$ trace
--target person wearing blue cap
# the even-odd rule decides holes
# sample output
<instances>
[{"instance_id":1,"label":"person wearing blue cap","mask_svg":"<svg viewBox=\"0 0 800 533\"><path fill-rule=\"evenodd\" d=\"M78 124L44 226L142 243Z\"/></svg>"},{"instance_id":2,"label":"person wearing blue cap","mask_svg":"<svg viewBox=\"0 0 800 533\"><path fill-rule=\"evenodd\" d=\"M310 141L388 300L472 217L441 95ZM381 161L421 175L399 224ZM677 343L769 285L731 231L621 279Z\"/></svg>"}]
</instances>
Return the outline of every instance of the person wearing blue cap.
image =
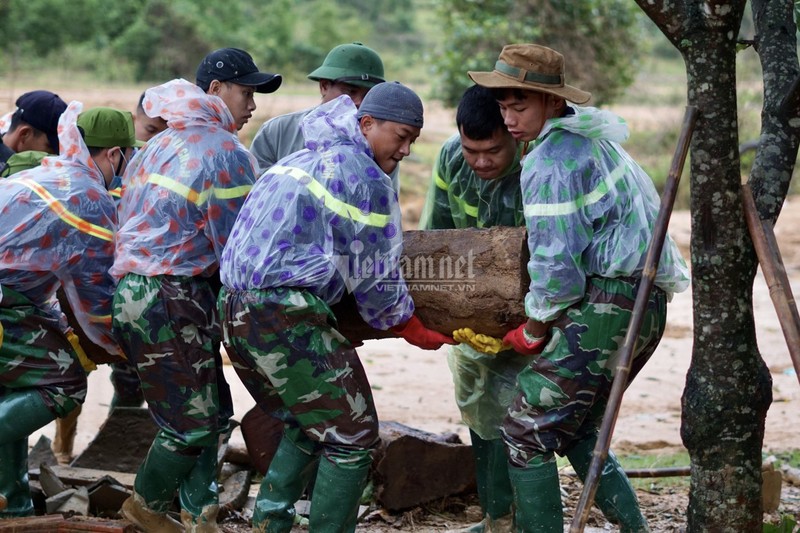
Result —
<instances>
[{"instance_id":1,"label":"person wearing blue cap","mask_svg":"<svg viewBox=\"0 0 800 533\"><path fill-rule=\"evenodd\" d=\"M16 101L17 108L12 115L9 129L0 140L0 173L4 171L5 164L13 154L31 150L55 154L59 154L59 142L57 132L58 121L61 115L66 109L68 105L57 95L47 90L36 90L22 94Z\"/></svg>"},{"instance_id":2,"label":"person wearing blue cap","mask_svg":"<svg viewBox=\"0 0 800 533\"><path fill-rule=\"evenodd\" d=\"M318 82L322 105L344 94L348 95L357 108L371 88L384 81L384 65L379 55L374 50L359 42L353 42L339 45L330 50L322 64L306 76L312 80ZM301 120L315 108L308 108L302 110L274 117L265 122L259 129L250 146L251 153L257 158L260 173L265 171L283 157L304 148L304 140L300 127Z\"/></svg>"},{"instance_id":3,"label":"person wearing blue cap","mask_svg":"<svg viewBox=\"0 0 800 533\"><path fill-rule=\"evenodd\" d=\"M408 154L423 125L423 104L412 90L398 83L382 83L369 90L358 110L346 94L312 110L301 123L307 148L281 159L257 181L239 213L219 264L223 288L218 301L226 350L238 374L260 407L281 404L285 431L257 495L253 518L253 531L289 532L293 526L294 504L304 492L319 457L309 520L309 531L352 532L355 528L359 502L372 460L372 451L379 441L378 420L369 382L354 345L339 332L331 309L346 293L352 294L361 317L374 328L389 331L424 350L454 343L451 337L426 328L414 312L414 303L397 268L402 250L402 226L397 194L387 174Z\"/></svg>"},{"instance_id":4,"label":"person wearing blue cap","mask_svg":"<svg viewBox=\"0 0 800 533\"><path fill-rule=\"evenodd\" d=\"M283 81L281 75L263 72L261 73L249 53L237 48L222 48L209 53L198 66L196 73L196 84L207 94L220 97L228 108L239 131L248 122L256 108L254 93L271 93L277 90Z\"/></svg>"}]
</instances>

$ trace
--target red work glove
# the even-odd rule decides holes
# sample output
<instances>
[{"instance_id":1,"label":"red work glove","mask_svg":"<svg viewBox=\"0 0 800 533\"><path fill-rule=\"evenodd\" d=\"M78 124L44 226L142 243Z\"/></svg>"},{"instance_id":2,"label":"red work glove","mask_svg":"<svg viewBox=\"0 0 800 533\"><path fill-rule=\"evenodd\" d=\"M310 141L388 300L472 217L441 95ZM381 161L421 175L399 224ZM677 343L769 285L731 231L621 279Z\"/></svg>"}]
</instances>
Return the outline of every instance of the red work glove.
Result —
<instances>
[{"instance_id":1,"label":"red work glove","mask_svg":"<svg viewBox=\"0 0 800 533\"><path fill-rule=\"evenodd\" d=\"M540 354L546 345L547 337L536 338L527 333L525 330L526 323L515 329L508 332L503 338L503 342L511 345L515 352L525 355L536 355Z\"/></svg>"},{"instance_id":2,"label":"red work glove","mask_svg":"<svg viewBox=\"0 0 800 533\"><path fill-rule=\"evenodd\" d=\"M412 315L409 321L402 325L394 326L390 330L411 344L426 350L434 350L439 348L444 344L457 344L452 338L433 330L426 328L416 315Z\"/></svg>"}]
</instances>

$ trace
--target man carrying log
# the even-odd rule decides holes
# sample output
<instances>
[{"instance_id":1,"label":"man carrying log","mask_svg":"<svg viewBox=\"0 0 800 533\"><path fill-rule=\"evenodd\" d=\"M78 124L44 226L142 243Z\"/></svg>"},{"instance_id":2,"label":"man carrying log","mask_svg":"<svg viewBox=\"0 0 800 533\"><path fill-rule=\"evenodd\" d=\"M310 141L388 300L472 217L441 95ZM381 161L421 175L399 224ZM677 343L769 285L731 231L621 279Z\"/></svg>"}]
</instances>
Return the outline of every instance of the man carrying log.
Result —
<instances>
[{"instance_id":1,"label":"man carrying log","mask_svg":"<svg viewBox=\"0 0 800 533\"><path fill-rule=\"evenodd\" d=\"M59 119L59 139L63 155L44 158L41 166L17 173L13 178L0 180L0 209L6 222L0 232L0 320L5 334L0 351L0 518L31 515L34 510L28 483L28 436L56 418L66 416L85 401L87 386L87 371L95 366L87 359L56 298L56 290L63 286L67 301L88 338L112 355L125 360L111 330L111 310L114 282L109 273L114 258L114 233L117 225L116 208L107 189L115 173L124 171L132 154L135 141L131 114L111 108L94 108L81 114L83 128L77 125L82 104L72 101Z\"/></svg>"},{"instance_id":2,"label":"man carrying log","mask_svg":"<svg viewBox=\"0 0 800 533\"><path fill-rule=\"evenodd\" d=\"M625 122L611 112L566 104L587 102L592 95L565 83L563 55L551 49L533 44L515 44L504 47L492 72L469 72L474 82L493 90L507 127L516 140L531 144L530 153L524 158L521 180L524 213L528 230L530 288L524 302L528 320L503 338L521 353L541 355L518 375L519 391L501 428L509 457L517 530L538 533L563 531L563 518L555 454L566 455L581 478L586 475L631 315L660 200L650 178L619 145L629 136ZM688 269L672 239L666 241L636 348L630 378L636 375L656 348L664 331L668 295L688 288ZM620 523L622 531L648 531L632 487L613 454L609 453L597 490L596 503L609 520Z\"/></svg>"},{"instance_id":3,"label":"man carrying log","mask_svg":"<svg viewBox=\"0 0 800 533\"><path fill-rule=\"evenodd\" d=\"M525 225L520 184L520 146L506 128L491 89L475 85L465 90L456 112L457 133L447 140L440 151L434 167L433 177L420 220L420 229L438 229ZM451 348L448 359L456 389L456 400L464 421L469 427L473 453L475 458L478 493L484 520L464 531L475 532L512 532L511 502L512 495L504 443L501 438L500 427L515 392L516 375L530 362L531 358L507 349L489 355L465 342Z\"/></svg>"},{"instance_id":4,"label":"man carrying log","mask_svg":"<svg viewBox=\"0 0 800 533\"><path fill-rule=\"evenodd\" d=\"M253 518L253 531L290 532L296 503L309 481L317 455L321 455L313 492L309 526L311 531L346 532L355 530L359 500L372 463L372 451L378 442L378 420L368 380L355 348L338 330L331 308L347 291L353 295L362 318L374 328L391 331L423 349L436 349L453 339L426 328L414 313L414 304L402 279L393 275L402 250L402 227L397 195L388 175L409 152L423 125L423 104L412 90L396 82L385 82L369 90L358 111L349 96L343 95L312 110L301 122L307 148L281 159L259 179L241 210L221 260L222 291L219 302L227 351L242 381L259 404L274 407L277 399L287 413L285 432L257 495Z\"/></svg>"}]
</instances>

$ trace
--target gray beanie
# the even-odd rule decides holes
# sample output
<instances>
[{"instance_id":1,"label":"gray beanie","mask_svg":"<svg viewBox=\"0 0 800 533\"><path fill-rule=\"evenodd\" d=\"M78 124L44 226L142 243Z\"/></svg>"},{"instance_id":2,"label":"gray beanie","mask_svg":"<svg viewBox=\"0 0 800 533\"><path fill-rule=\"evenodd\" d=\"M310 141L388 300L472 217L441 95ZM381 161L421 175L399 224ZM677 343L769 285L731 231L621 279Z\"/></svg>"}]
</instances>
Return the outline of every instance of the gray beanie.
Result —
<instances>
[{"instance_id":1,"label":"gray beanie","mask_svg":"<svg viewBox=\"0 0 800 533\"><path fill-rule=\"evenodd\" d=\"M363 99L357 114L358 118L369 115L375 118L422 128L423 124L423 108L422 101L414 91L398 82L389 82L379 83L369 90Z\"/></svg>"}]
</instances>

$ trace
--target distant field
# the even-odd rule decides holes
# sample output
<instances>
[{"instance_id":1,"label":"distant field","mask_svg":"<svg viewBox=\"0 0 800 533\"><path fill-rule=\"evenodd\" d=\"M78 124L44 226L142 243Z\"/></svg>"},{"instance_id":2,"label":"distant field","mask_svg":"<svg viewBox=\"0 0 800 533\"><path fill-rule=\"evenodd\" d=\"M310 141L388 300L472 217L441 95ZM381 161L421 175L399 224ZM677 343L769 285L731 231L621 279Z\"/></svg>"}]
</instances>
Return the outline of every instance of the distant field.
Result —
<instances>
[{"instance_id":1,"label":"distant field","mask_svg":"<svg viewBox=\"0 0 800 533\"><path fill-rule=\"evenodd\" d=\"M618 101L608 107L628 121L632 135L624 147L651 175L658 188L662 185L667 175L686 104L686 80L682 61L650 58L641 64L637 80ZM431 169L441 143L455 131L454 110L444 108L439 102L428 98L428 87L409 84L421 94L425 103L425 126L409 157L401 166L402 200L406 228L415 228L430 179ZM149 85L139 84L99 83L84 75L55 72L14 79L0 78L0 113L12 110L17 96L28 90L43 88L55 91L67 101L75 99L83 102L86 107L104 105L133 110L140 94ZM242 140L248 147L260 124L272 116L312 106L320 101L316 85L311 81L287 83L275 93L256 96L258 108L252 120L239 134ZM745 52L741 54L740 83L740 139L745 140L757 137L760 124L761 100L760 77L757 62ZM688 208L688 172L682 183L676 208Z\"/></svg>"}]
</instances>

